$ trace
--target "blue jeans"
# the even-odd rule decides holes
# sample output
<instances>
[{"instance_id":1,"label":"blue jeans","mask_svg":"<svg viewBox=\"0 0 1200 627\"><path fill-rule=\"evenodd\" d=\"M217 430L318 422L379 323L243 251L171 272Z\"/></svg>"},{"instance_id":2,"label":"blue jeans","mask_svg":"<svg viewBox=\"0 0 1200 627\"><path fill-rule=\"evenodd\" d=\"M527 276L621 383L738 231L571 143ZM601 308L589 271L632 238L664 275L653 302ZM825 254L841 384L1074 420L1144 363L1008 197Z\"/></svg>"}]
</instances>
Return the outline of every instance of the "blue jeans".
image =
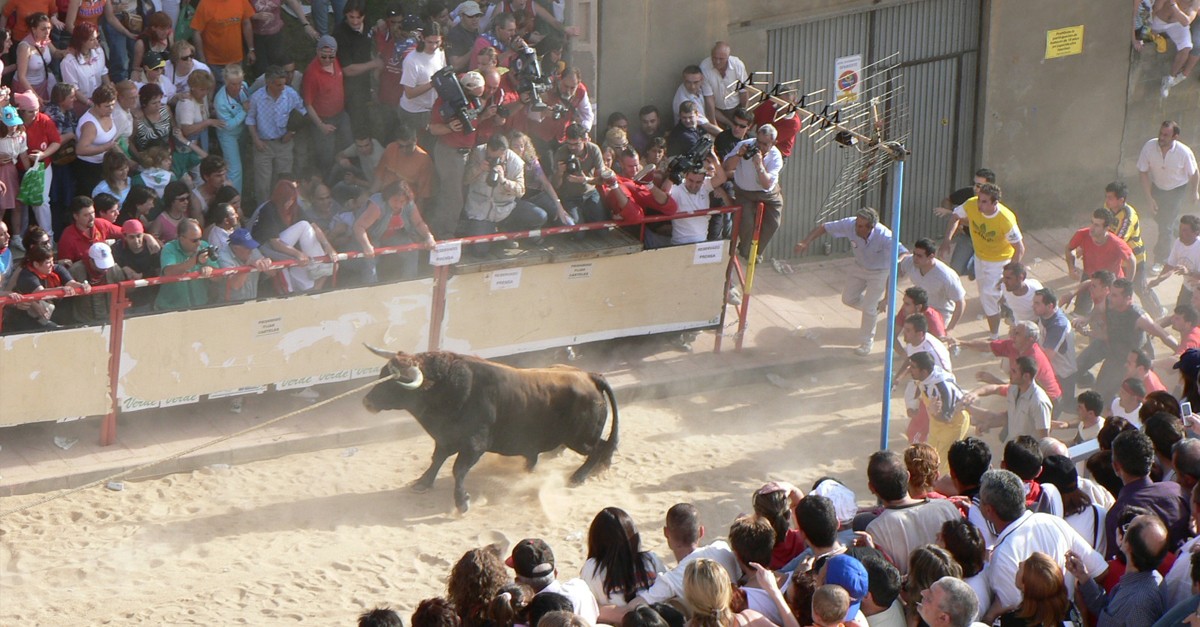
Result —
<instances>
[{"instance_id":1,"label":"blue jeans","mask_svg":"<svg viewBox=\"0 0 1200 627\"><path fill-rule=\"evenodd\" d=\"M465 237L494 234L498 232L523 231L535 229L545 224L547 219L547 214L545 210L525 200L517 200L516 206L507 218L497 223L486 220L480 220L467 218L460 221L460 234ZM481 245L481 250L488 250Z\"/></svg>"},{"instance_id":2,"label":"blue jeans","mask_svg":"<svg viewBox=\"0 0 1200 627\"><path fill-rule=\"evenodd\" d=\"M598 191L593 190L578 197L560 197L564 209L569 213L576 224L604 221L609 218L601 203Z\"/></svg>"},{"instance_id":3,"label":"blue jeans","mask_svg":"<svg viewBox=\"0 0 1200 627\"><path fill-rule=\"evenodd\" d=\"M108 51L109 73L113 83L119 83L129 78L130 72L129 66L132 58L135 41L127 38L109 24L107 20L101 19L105 39L108 45Z\"/></svg>"},{"instance_id":4,"label":"blue jeans","mask_svg":"<svg viewBox=\"0 0 1200 627\"><path fill-rule=\"evenodd\" d=\"M242 191L243 175L240 146L245 126L241 125L236 131L230 132L225 129L216 129L217 136L227 167L229 184L239 191L239 195Z\"/></svg>"},{"instance_id":5,"label":"blue jeans","mask_svg":"<svg viewBox=\"0 0 1200 627\"><path fill-rule=\"evenodd\" d=\"M322 35L329 35L333 26L342 21L346 2L343 0L313 0L311 4L312 8L312 16L314 20L316 30ZM329 20L329 14L330 2L332 2L334 17L333 25Z\"/></svg>"}]
</instances>

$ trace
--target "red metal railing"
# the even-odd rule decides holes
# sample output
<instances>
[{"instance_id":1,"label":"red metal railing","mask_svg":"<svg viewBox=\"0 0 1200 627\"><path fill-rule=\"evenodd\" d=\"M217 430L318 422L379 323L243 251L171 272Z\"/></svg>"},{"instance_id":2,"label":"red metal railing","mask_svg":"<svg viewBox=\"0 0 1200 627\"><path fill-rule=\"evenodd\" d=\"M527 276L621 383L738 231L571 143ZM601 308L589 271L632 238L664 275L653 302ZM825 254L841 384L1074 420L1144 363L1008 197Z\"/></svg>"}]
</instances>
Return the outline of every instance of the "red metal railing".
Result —
<instances>
[{"instance_id":1,"label":"red metal railing","mask_svg":"<svg viewBox=\"0 0 1200 627\"><path fill-rule=\"evenodd\" d=\"M106 446L115 443L117 420L120 404L117 392L120 374L124 326L127 311L131 306L130 291L138 288L197 280L212 280L261 271L249 265L229 268L214 268L207 278L196 272L170 276L146 278L92 287L86 295L74 288L63 287L45 290L30 294L15 294L0 295L0 315L8 305L73 297L105 295L109 297L109 322L110 326L108 371L111 406L101 425L101 444ZM736 243L738 234L740 207L730 206L670 216L661 215L647 216L638 221L607 221L442 240L439 245L458 243L465 247L469 245L637 226L644 232L645 224L665 222L676 219L729 214L733 217L732 238ZM434 280L429 341L430 349L438 349L445 309L446 289L451 273L451 265L434 266ZM296 260L272 261L271 270L369 257L362 252L343 252L330 257L311 258L307 263ZM744 286L751 285L754 264L751 259L749 280L744 280L739 259L734 248L727 268L723 303L727 304L732 277L736 276L738 283ZM747 288L737 312L740 317L735 350L740 350L745 329L750 294ZM422 243L375 248L375 256L427 250ZM714 351L720 352L726 314L723 305ZM755 241L761 222L761 208L760 204Z\"/></svg>"}]
</instances>

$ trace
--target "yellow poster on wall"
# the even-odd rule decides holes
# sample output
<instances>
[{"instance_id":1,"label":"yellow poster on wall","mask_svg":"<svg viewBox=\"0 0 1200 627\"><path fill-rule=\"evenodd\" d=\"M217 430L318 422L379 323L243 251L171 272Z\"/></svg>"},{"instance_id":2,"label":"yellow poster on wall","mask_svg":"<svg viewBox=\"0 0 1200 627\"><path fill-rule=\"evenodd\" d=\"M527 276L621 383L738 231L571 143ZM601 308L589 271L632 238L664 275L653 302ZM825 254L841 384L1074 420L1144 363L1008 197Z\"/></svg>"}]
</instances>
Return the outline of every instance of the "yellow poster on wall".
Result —
<instances>
[{"instance_id":1,"label":"yellow poster on wall","mask_svg":"<svg viewBox=\"0 0 1200 627\"><path fill-rule=\"evenodd\" d=\"M1051 59L1081 54L1083 50L1084 25L1048 30L1045 59Z\"/></svg>"}]
</instances>

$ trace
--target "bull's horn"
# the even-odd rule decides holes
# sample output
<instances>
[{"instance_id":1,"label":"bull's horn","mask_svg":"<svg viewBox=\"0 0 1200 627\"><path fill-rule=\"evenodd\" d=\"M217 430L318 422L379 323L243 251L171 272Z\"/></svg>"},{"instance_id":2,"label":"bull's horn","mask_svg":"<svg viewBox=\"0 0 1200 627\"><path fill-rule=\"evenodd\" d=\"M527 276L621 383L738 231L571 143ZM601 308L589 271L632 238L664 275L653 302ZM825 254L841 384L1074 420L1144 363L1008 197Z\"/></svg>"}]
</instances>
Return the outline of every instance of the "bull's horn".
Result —
<instances>
[{"instance_id":1,"label":"bull's horn","mask_svg":"<svg viewBox=\"0 0 1200 627\"><path fill-rule=\"evenodd\" d=\"M423 383L423 374L420 368L416 366L411 366L408 370L408 374L411 378L411 382L397 381L397 383L403 388L412 390L420 387Z\"/></svg>"},{"instance_id":2,"label":"bull's horn","mask_svg":"<svg viewBox=\"0 0 1200 627\"><path fill-rule=\"evenodd\" d=\"M386 359L390 359L395 356L395 352L371 346L371 345L364 343L364 347L366 347L369 351L378 356Z\"/></svg>"}]
</instances>

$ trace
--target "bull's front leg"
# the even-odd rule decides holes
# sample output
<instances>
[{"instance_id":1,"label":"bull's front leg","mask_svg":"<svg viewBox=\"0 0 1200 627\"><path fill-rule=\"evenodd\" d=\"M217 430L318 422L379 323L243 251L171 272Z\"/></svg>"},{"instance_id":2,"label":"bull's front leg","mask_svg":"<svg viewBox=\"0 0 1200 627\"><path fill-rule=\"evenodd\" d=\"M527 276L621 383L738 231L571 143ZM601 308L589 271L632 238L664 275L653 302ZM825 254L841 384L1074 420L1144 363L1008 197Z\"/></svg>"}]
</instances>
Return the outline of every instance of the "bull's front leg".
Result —
<instances>
[{"instance_id":1,"label":"bull's front leg","mask_svg":"<svg viewBox=\"0 0 1200 627\"><path fill-rule=\"evenodd\" d=\"M471 446L460 450L453 465L453 474L455 482L454 496L457 508L460 513L466 513L469 508L470 497L465 488L465 479L468 472L477 462L483 453L483 449Z\"/></svg>"},{"instance_id":2,"label":"bull's front leg","mask_svg":"<svg viewBox=\"0 0 1200 627\"><path fill-rule=\"evenodd\" d=\"M423 493L427 491L431 488L440 469L451 454L455 451L450 447L441 444L435 443L435 448L432 457L431 464L422 476L417 481L412 484L412 490L418 493Z\"/></svg>"}]
</instances>

